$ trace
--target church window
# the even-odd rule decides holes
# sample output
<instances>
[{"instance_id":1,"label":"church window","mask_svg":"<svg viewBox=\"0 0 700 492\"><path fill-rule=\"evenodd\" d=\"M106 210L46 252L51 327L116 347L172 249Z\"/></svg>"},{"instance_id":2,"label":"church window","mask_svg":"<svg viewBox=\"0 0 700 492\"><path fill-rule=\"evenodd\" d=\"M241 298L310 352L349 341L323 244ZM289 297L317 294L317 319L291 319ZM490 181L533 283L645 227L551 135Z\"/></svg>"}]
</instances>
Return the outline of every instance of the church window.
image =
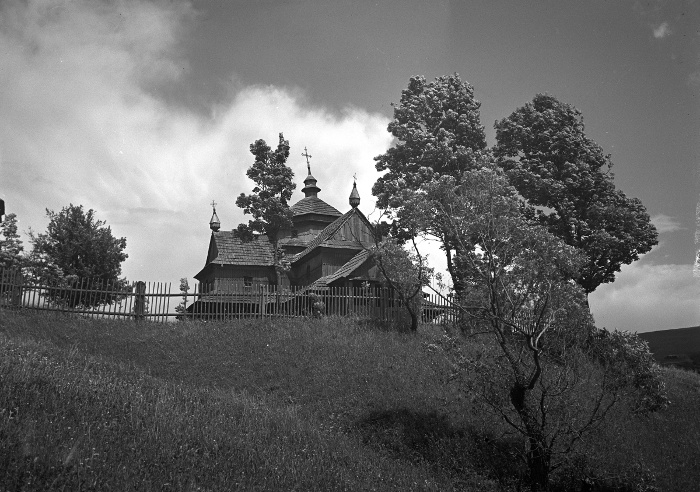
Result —
<instances>
[{"instance_id":1,"label":"church window","mask_svg":"<svg viewBox=\"0 0 700 492\"><path fill-rule=\"evenodd\" d=\"M253 283L253 278L250 276L244 276L244 286L249 287L251 287Z\"/></svg>"}]
</instances>

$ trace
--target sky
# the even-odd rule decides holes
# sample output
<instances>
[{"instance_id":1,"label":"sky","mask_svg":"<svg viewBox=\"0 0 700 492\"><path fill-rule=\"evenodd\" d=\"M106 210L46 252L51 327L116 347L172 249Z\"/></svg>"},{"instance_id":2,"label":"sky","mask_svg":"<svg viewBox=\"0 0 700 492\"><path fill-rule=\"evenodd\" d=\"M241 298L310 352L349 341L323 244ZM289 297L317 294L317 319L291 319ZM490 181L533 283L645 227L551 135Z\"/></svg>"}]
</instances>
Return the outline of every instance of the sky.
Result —
<instances>
[{"instance_id":1,"label":"sky","mask_svg":"<svg viewBox=\"0 0 700 492\"><path fill-rule=\"evenodd\" d=\"M297 179L293 202L300 199L307 163L301 155L307 147L323 199L344 213L355 174L365 215L378 218L370 188L378 176L373 159L393 144L386 127L411 75L433 78L457 72L474 87L489 145L496 143L493 124L544 92L581 110L588 135L611 155L617 187L642 201L659 231L659 245L638 261L623 267L614 283L601 285L589 298L597 325L638 332L700 325L700 264L694 264L700 241L700 3L695 1L558 1L336 0L182 1L0 0L0 193L8 212L17 214L26 249L30 248L26 231L44 232L48 223L46 209L57 211L71 203L93 209L117 237L127 237L127 255L122 272L128 279L172 283L175 291L182 276L191 279L204 266L210 234L211 203L214 199L224 230L248 220L234 204L239 193L250 193L253 185L244 174L253 161L248 145L261 137L274 147L281 131L291 144L289 163ZM444 269L441 253L429 244L430 262Z\"/></svg>"}]
</instances>

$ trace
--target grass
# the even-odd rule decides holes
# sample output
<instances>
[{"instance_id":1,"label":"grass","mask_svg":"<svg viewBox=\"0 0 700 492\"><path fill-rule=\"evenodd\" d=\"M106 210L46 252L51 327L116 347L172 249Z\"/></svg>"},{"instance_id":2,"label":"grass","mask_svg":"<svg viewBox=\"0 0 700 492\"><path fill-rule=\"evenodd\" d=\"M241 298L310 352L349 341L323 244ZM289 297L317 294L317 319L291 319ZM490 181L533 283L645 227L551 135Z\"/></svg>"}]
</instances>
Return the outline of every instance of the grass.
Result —
<instances>
[{"instance_id":1,"label":"grass","mask_svg":"<svg viewBox=\"0 0 700 492\"><path fill-rule=\"evenodd\" d=\"M467 395L459 394L448 381L452 371L435 344L440 333L424 326L416 336L377 330L356 321L340 319L159 324L90 320L0 312L0 490L501 490L518 481L518 467L508 459L508 448L489 445L499 428ZM601 476L620 477L619 484L655 479L660 490L694 490L700 476L695 463L700 462L700 378L679 370L665 370L672 401L670 409L642 420L618 412L597 435L586 441L580 466Z\"/></svg>"}]
</instances>

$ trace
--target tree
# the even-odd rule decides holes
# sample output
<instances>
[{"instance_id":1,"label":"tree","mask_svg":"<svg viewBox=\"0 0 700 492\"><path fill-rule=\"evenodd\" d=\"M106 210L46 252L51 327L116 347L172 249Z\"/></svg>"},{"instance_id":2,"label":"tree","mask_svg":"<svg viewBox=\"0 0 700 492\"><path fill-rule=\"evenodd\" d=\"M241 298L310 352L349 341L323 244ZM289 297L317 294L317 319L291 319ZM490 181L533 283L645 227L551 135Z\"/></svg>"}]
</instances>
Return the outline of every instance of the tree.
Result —
<instances>
[{"instance_id":1,"label":"tree","mask_svg":"<svg viewBox=\"0 0 700 492\"><path fill-rule=\"evenodd\" d=\"M189 292L190 288L187 278L180 278L180 285L179 289L182 295L182 301L176 306L175 311L179 315L175 318L181 321L186 320L188 292Z\"/></svg>"},{"instance_id":2,"label":"tree","mask_svg":"<svg viewBox=\"0 0 700 492\"><path fill-rule=\"evenodd\" d=\"M423 297L423 287L428 285L433 270L425 265L425 258L421 256L414 242L414 252L410 252L403 248L395 239L388 238L374 245L371 251L374 261L387 283L396 294L408 313L411 320L410 331L417 331L419 319L421 312Z\"/></svg>"},{"instance_id":3,"label":"tree","mask_svg":"<svg viewBox=\"0 0 700 492\"><path fill-rule=\"evenodd\" d=\"M464 280L460 308L479 328L465 347L464 338L449 338L448 351L466 387L524 440L522 458L528 470L532 490L546 490L553 470L565 463L577 443L600 424L611 409L627 395L638 395L636 409L657 409L665 404L664 388L647 347L634 334L608 334L596 329L589 311L584 290L570 279L587 259L575 248L566 244L542 226L533 224L522 215L520 198L501 171L493 166L465 172L459 181L451 176L424 185L425 213L417 218L423 221L439 209L439 219L459 244L456 266Z\"/></svg>"},{"instance_id":4,"label":"tree","mask_svg":"<svg viewBox=\"0 0 700 492\"><path fill-rule=\"evenodd\" d=\"M614 187L610 156L604 154L602 148L585 135L582 114L574 107L545 94L538 94L531 102L495 124L497 142L494 152L512 184L531 206L539 208L530 215L567 244L581 249L587 258L575 278L587 293L593 292L601 283L612 282L623 264L629 264L657 244L657 233L642 203L637 198L629 198Z\"/></svg>"},{"instance_id":5,"label":"tree","mask_svg":"<svg viewBox=\"0 0 700 492\"><path fill-rule=\"evenodd\" d=\"M30 239L33 247L30 257L30 273L37 280L54 288L49 291L48 296L55 302L66 304L71 307L81 306L90 307L113 302L120 298L119 294L69 293L59 287L78 287L89 281L91 286L110 285L110 291L119 291L125 287L127 281L121 278L121 263L129 257L124 251L126 247L126 238L114 238L111 229L104 221L96 219L96 212L92 208L85 212L82 205L78 206L71 204L57 213L46 208L46 214L50 221L45 234L35 234L30 231Z\"/></svg>"},{"instance_id":6,"label":"tree","mask_svg":"<svg viewBox=\"0 0 700 492\"><path fill-rule=\"evenodd\" d=\"M279 235L281 231L292 227L292 213L289 207L288 203L296 186L293 182L293 171L285 164L289 154L289 143L280 132L277 150L273 151L262 138L250 145L250 151L256 157L254 162L247 172L247 176L256 184L251 195L241 194L236 201L237 206L244 209L244 213L252 215L253 219L246 224L240 224L237 229L243 240L252 240L253 233L266 234L273 247L273 254L277 285L280 285L281 275L288 267L279 248Z\"/></svg>"},{"instance_id":7,"label":"tree","mask_svg":"<svg viewBox=\"0 0 700 492\"><path fill-rule=\"evenodd\" d=\"M6 216L4 221L0 223L0 269L14 270L19 269L22 265L22 259L23 245L17 230L17 219L16 214L11 213Z\"/></svg>"},{"instance_id":8,"label":"tree","mask_svg":"<svg viewBox=\"0 0 700 492\"><path fill-rule=\"evenodd\" d=\"M21 302L21 288L18 287L22 282L22 267L25 263L23 253L23 245L17 230L17 221L16 214L10 213L5 216L5 220L0 223L0 274L3 278L1 279L3 284L0 288L0 294L4 297L8 297L14 302ZM0 219L4 213L4 204L0 211Z\"/></svg>"},{"instance_id":9,"label":"tree","mask_svg":"<svg viewBox=\"0 0 700 492\"><path fill-rule=\"evenodd\" d=\"M475 167L479 153L486 148L484 128L480 123L479 102L475 100L472 86L461 80L458 74L435 78L435 82L427 83L422 76L411 77L408 88L403 91L400 103L394 107L394 119L388 126L388 131L396 138L396 144L385 153L375 157L377 172L387 171L374 184L372 192L377 198L377 208L385 210L393 223L392 232L396 238L405 241L415 236L416 228L412 222L413 212L406 205L422 184L437 179L441 176L460 176L462 172ZM445 231L433 230L432 232L441 242L446 255L448 270L453 273L453 258L455 244Z\"/></svg>"}]
</instances>

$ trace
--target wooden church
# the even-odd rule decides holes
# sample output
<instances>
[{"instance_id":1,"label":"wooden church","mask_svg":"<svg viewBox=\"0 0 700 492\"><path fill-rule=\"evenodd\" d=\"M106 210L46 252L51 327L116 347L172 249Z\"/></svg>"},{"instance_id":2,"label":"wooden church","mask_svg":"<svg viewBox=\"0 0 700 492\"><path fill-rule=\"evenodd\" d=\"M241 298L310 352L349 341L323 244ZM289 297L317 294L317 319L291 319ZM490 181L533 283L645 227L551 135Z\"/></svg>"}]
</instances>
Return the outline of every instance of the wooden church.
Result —
<instances>
[{"instance_id":1,"label":"wooden church","mask_svg":"<svg viewBox=\"0 0 700 492\"><path fill-rule=\"evenodd\" d=\"M320 190L312 173L307 158L308 174L304 181L304 197L290 207L293 214L293 227L280 233L279 245L291 265L289 271L282 274L281 287L296 292L303 290L321 291L336 287L380 286L381 276L368 251L375 243L375 229L359 208L360 197L354 182L349 198L350 209L344 214L318 197ZM221 230L221 225L215 207L209 224L212 231L205 266L194 276L200 282L202 294L234 296L245 295L246 291L255 292L276 285L277 279L273 259L273 245L265 235L256 235L252 241L244 241L235 230ZM237 312L242 306L232 306Z\"/></svg>"}]
</instances>

